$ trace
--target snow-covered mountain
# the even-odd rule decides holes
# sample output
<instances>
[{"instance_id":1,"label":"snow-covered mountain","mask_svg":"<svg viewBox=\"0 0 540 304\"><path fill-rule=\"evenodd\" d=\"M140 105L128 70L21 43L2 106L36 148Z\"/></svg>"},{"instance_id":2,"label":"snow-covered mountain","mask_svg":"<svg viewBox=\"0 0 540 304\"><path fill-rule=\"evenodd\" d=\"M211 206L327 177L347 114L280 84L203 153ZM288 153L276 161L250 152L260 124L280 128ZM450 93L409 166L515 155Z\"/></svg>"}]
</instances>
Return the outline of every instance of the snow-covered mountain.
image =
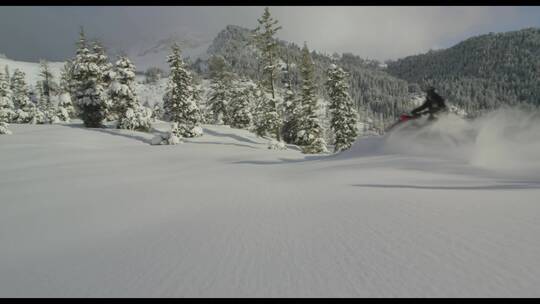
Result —
<instances>
[{"instance_id":1,"label":"snow-covered mountain","mask_svg":"<svg viewBox=\"0 0 540 304\"><path fill-rule=\"evenodd\" d=\"M142 72L151 67L158 67L164 70L168 70L167 58L174 43L177 43L181 48L183 56L191 61L195 61L197 58L201 58L205 59L208 48L213 40L197 33L175 33L163 38L159 38L152 40L148 43L142 42L132 47L127 53L129 57L136 66L137 70Z\"/></svg>"}]
</instances>

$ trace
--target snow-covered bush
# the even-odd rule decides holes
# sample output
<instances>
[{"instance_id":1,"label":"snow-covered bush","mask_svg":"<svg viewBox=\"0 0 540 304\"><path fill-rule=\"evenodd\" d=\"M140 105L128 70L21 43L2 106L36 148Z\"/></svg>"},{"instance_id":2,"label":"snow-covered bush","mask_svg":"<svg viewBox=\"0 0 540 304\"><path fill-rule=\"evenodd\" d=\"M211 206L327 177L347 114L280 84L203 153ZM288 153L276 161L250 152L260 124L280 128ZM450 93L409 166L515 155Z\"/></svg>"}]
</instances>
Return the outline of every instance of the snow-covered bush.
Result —
<instances>
[{"instance_id":1,"label":"snow-covered bush","mask_svg":"<svg viewBox=\"0 0 540 304\"><path fill-rule=\"evenodd\" d=\"M9 125L6 123L2 121L0 121L0 135L9 135L13 133L8 129Z\"/></svg>"},{"instance_id":2,"label":"snow-covered bush","mask_svg":"<svg viewBox=\"0 0 540 304\"><path fill-rule=\"evenodd\" d=\"M328 152L326 144L326 141L321 137L316 137L311 143L311 144L304 146L301 147L302 153L307 154L313 154L326 153Z\"/></svg>"},{"instance_id":3,"label":"snow-covered bush","mask_svg":"<svg viewBox=\"0 0 540 304\"><path fill-rule=\"evenodd\" d=\"M287 148L287 147L283 141L271 140L268 144L268 149L273 150L286 150Z\"/></svg>"},{"instance_id":4,"label":"snow-covered bush","mask_svg":"<svg viewBox=\"0 0 540 304\"><path fill-rule=\"evenodd\" d=\"M171 131L170 131L165 135L156 134L152 139L151 144L154 145L174 145L178 144L182 142L182 136L179 136L178 125L177 123L173 123L171 126Z\"/></svg>"},{"instance_id":5,"label":"snow-covered bush","mask_svg":"<svg viewBox=\"0 0 540 304\"><path fill-rule=\"evenodd\" d=\"M117 127L121 129L136 130L148 132L151 128L152 116L152 110L142 106L135 109L129 108L123 113L120 121Z\"/></svg>"}]
</instances>

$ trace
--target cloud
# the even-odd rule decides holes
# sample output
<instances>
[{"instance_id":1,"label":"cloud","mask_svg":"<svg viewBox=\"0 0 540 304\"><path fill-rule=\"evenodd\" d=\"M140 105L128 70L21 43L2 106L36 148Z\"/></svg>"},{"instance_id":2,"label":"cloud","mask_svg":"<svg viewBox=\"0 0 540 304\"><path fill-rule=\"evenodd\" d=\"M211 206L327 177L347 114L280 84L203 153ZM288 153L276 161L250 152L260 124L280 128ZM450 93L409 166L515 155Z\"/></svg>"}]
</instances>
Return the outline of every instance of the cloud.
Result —
<instances>
[{"instance_id":1,"label":"cloud","mask_svg":"<svg viewBox=\"0 0 540 304\"><path fill-rule=\"evenodd\" d=\"M447 47L472 35L496 31L514 30L527 26L540 25L540 10L536 8L504 7L348 7L342 6L308 7L270 7L272 13L284 28L278 34L279 38L301 44L305 41L310 48L327 52L351 52L361 56L380 60L393 59L426 51L432 48ZM210 39L229 23L252 28L256 27L256 21L263 11L262 7L108 7L3 7L0 11L0 52L15 59L34 60L41 58L52 60L61 60L73 55L79 25L84 25L90 36L99 38L111 47L125 49L138 45L150 43L178 32L195 32Z\"/></svg>"},{"instance_id":2,"label":"cloud","mask_svg":"<svg viewBox=\"0 0 540 304\"><path fill-rule=\"evenodd\" d=\"M362 56L381 60L400 57L426 51L437 46L447 47L449 42L459 38L465 38L472 32L484 30L506 18L506 20L516 18L516 8L506 7L408 7L307 7L295 10L284 7L277 7L272 9L285 29L281 34L282 38L299 42L306 41L311 48L318 49L323 49L329 52L351 52Z\"/></svg>"}]
</instances>

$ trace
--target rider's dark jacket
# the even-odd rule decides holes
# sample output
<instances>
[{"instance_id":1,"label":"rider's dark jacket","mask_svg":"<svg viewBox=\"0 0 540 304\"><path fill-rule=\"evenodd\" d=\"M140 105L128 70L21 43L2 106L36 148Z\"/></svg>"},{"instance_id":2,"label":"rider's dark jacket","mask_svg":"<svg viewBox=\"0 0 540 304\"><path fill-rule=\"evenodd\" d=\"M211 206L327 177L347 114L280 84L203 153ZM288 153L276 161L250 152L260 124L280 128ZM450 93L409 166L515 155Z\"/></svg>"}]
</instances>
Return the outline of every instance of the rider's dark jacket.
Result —
<instances>
[{"instance_id":1,"label":"rider's dark jacket","mask_svg":"<svg viewBox=\"0 0 540 304\"><path fill-rule=\"evenodd\" d=\"M434 92L428 92L425 102L420 106L410 112L414 115L423 114L422 112L426 112L432 115L436 113L447 109L444 99L441 96Z\"/></svg>"}]
</instances>

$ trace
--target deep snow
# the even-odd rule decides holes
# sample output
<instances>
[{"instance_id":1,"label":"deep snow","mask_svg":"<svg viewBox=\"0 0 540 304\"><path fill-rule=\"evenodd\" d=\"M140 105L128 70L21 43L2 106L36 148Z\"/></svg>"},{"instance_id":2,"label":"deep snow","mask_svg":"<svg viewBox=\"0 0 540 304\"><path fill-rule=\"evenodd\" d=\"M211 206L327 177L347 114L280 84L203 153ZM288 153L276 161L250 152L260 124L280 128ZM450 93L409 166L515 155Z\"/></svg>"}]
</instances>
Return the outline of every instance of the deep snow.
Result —
<instances>
[{"instance_id":1,"label":"deep snow","mask_svg":"<svg viewBox=\"0 0 540 304\"><path fill-rule=\"evenodd\" d=\"M246 131L220 126L205 126L205 136L174 146L150 146L151 134L110 129L84 129L77 123L66 125L10 125L13 135L0 137L0 296L162 297L167 296L298 296L302 297L389 296L520 296L540 296L540 178L533 172L523 173L470 162L471 149L453 148L459 154L439 152L452 150L446 141L431 146L405 133L400 137L403 141L372 137L360 139L351 150L339 155L305 156L292 147L285 151L268 151L267 142ZM519 137L522 143L537 138L530 134ZM535 159L534 149L520 156ZM425 146L419 150L411 149L412 143ZM165 131L168 125L158 124L158 128ZM482 125L472 129L479 134Z\"/></svg>"}]
</instances>

